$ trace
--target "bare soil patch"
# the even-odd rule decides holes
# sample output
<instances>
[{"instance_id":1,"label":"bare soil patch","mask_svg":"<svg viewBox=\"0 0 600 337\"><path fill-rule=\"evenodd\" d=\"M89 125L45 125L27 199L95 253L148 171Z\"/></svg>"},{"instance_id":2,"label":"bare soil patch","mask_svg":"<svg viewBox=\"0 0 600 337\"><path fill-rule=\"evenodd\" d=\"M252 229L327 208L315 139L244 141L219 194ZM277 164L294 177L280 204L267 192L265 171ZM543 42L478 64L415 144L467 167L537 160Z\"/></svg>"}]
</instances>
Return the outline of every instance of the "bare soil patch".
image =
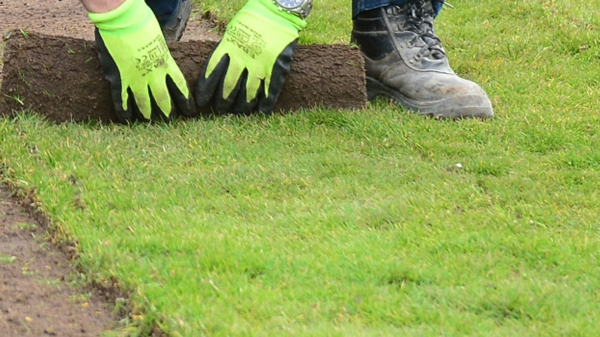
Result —
<instances>
[{"instance_id":1,"label":"bare soil patch","mask_svg":"<svg viewBox=\"0 0 600 337\"><path fill-rule=\"evenodd\" d=\"M2 18L0 22L0 32L5 32L14 29L22 29L28 32L37 32L51 35L64 36L93 40L93 25L89 20L86 12L79 0L47 0L43 1L21 0L0 0L0 14ZM182 40L197 39L218 39L218 35L212 32L212 24L206 20L195 10L188 23Z\"/></svg>"},{"instance_id":2,"label":"bare soil patch","mask_svg":"<svg viewBox=\"0 0 600 337\"><path fill-rule=\"evenodd\" d=\"M46 230L21 207L16 199L10 196L3 185L0 189L0 336L99 336L102 331L110 327L113 320L109 307L102 298L89 289L75 288L68 284L72 270L72 265L62 252L49 242Z\"/></svg>"},{"instance_id":3,"label":"bare soil patch","mask_svg":"<svg viewBox=\"0 0 600 337\"><path fill-rule=\"evenodd\" d=\"M86 12L79 0L46 0L42 1L32 0L0 0L0 36L4 35L9 31L14 29L51 35L85 39L92 42L94 38L94 26L89 20ZM199 12L194 11L188 23L182 41L194 39L219 40L218 35L212 31L213 25L208 21L203 19ZM2 62L0 62L0 83L2 80Z\"/></svg>"}]
</instances>

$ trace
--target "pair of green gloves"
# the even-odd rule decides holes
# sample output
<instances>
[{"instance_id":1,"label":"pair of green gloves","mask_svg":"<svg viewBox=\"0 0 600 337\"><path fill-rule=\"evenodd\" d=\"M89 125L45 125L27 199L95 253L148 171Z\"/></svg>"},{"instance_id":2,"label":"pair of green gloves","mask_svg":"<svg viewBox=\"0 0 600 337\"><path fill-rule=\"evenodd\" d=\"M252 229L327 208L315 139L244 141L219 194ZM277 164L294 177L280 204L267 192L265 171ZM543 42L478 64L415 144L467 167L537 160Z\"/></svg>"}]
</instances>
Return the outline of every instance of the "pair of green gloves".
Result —
<instances>
[{"instance_id":1,"label":"pair of green gloves","mask_svg":"<svg viewBox=\"0 0 600 337\"><path fill-rule=\"evenodd\" d=\"M126 123L135 121L170 120L180 115L190 117L196 115L196 109L187 82L171 55L158 22L152 11L143 0L127 0L116 9L107 13L89 13L90 18L96 26L96 43L104 75L110 83L115 110L120 121ZM212 106L215 112L243 113L257 110L266 113L271 112L281 91L286 76L289 71L293 52L298 40L299 31L307 25L303 19L278 9L271 0L249 0L229 24L224 36L199 75L195 93L196 104L200 106Z\"/></svg>"}]
</instances>

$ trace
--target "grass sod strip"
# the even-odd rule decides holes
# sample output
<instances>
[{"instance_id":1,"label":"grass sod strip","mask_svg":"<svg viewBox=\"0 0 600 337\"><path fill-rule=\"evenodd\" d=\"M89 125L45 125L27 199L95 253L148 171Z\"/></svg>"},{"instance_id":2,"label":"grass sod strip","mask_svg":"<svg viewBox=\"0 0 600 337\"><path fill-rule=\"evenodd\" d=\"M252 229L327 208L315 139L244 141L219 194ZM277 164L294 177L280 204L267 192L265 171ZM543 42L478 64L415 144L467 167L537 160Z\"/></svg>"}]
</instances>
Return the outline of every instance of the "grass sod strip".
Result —
<instances>
[{"instance_id":1,"label":"grass sod strip","mask_svg":"<svg viewBox=\"0 0 600 337\"><path fill-rule=\"evenodd\" d=\"M3 85L0 92L0 114L8 114L23 108L37 111L48 119L57 122L106 121L117 121L111 98L110 88L101 71L98 56L90 41L79 39L21 32L16 30L8 33L3 76ZM339 44L335 45L321 45L299 46L296 51L293 64L281 94L274 108L274 112L289 112L321 106L332 109L360 109L365 107L367 100L363 59L358 49ZM174 43L170 46L172 54L188 81L189 88L194 91L198 73L218 42L205 40ZM198 113L206 115L212 111L208 108L198 109Z\"/></svg>"},{"instance_id":2,"label":"grass sod strip","mask_svg":"<svg viewBox=\"0 0 600 337\"><path fill-rule=\"evenodd\" d=\"M497 117L489 121L442 122L416 116L381 100L359 112L312 109L294 115L210 118L165 125L105 126L48 123L30 114L0 121L0 157L10 179L22 188L36 187L44 209L54 221L57 231L78 240L79 263L95 281L110 283L114 278L131 293L134 312L128 328L146 332L156 321L169 335L280 335L349 336L382 335L437 336L442 334L487 336L544 335L598 335L598 220L599 142L598 89L599 21L593 14L600 1L577 4L568 1L503 3L486 1L452 3L458 10L444 11L436 24L456 72L483 85L495 104ZM329 42L347 38L348 31L334 24L327 30L307 32L306 40ZM312 20L323 25L326 10L349 13L348 2L318 2ZM224 3L218 15L226 17L237 9ZM79 192L82 205L74 202Z\"/></svg>"}]
</instances>

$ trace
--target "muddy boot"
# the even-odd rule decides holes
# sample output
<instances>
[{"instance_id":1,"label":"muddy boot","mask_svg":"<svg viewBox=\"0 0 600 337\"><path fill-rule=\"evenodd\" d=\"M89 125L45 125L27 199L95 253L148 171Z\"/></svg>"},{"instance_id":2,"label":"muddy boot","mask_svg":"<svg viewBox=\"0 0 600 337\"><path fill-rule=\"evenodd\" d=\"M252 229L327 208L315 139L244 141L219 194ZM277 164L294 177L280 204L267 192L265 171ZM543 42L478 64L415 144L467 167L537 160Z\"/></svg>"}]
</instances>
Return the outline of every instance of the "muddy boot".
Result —
<instances>
[{"instance_id":1,"label":"muddy boot","mask_svg":"<svg viewBox=\"0 0 600 337\"><path fill-rule=\"evenodd\" d=\"M171 19L162 26L163 33L166 39L167 43L175 42L180 40L184 32L191 13L191 0L183 0L179 5L177 10Z\"/></svg>"},{"instance_id":2,"label":"muddy boot","mask_svg":"<svg viewBox=\"0 0 600 337\"><path fill-rule=\"evenodd\" d=\"M484 118L493 116L492 105L484 90L477 84L459 77L451 69L445 52L439 39L435 34L433 25L434 11L430 0L406 0L405 5L391 5L360 13L353 19L352 41L359 46L365 58L368 98L372 99L378 96L388 97L398 102L405 107L421 114L441 118L454 118L475 117Z\"/></svg>"}]
</instances>

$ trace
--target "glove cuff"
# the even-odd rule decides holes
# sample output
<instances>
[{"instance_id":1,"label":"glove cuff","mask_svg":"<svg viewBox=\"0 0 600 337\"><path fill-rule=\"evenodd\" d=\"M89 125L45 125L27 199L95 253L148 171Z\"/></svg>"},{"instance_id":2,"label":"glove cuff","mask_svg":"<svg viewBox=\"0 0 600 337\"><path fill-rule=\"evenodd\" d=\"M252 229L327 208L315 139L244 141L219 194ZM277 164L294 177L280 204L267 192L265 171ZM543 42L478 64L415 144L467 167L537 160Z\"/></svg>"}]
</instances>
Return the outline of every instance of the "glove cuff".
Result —
<instances>
[{"instance_id":1,"label":"glove cuff","mask_svg":"<svg viewBox=\"0 0 600 337\"><path fill-rule=\"evenodd\" d=\"M124 33L144 27L153 16L151 9L147 6L144 0L125 0L120 6L110 12L102 13L88 13L89 18L96 26L100 30L107 32L119 32Z\"/></svg>"}]
</instances>

